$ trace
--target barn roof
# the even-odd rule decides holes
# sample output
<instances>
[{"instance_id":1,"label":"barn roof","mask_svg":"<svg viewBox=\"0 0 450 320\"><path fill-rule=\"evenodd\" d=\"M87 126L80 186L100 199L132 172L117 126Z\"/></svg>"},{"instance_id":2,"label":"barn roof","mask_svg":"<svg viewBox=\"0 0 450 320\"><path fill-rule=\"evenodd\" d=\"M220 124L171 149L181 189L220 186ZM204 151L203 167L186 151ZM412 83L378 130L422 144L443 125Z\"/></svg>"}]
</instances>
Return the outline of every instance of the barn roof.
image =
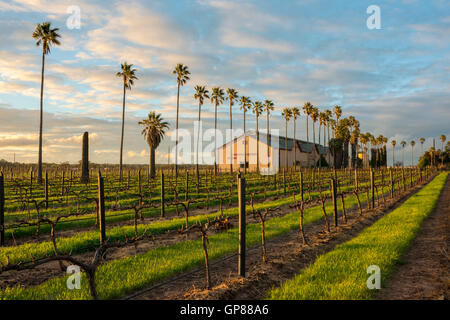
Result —
<instances>
[{"instance_id":1,"label":"barn roof","mask_svg":"<svg viewBox=\"0 0 450 320\"><path fill-rule=\"evenodd\" d=\"M280 136L270 135L271 139L269 141L269 145L272 145L272 141L277 141L272 139L278 139L278 149L284 149L291 150L295 141L298 145L301 151L307 153L311 153L314 147L314 143L303 141L303 140L288 138L286 140L284 136ZM320 154L327 154L328 151L328 147L317 144L316 143L316 147ZM260 141L266 143L267 139L267 134L260 132L259 135ZM256 131L248 130L246 136L252 137L256 139ZM240 135L242 136L236 137L238 139L244 135ZM227 144L225 144L219 148L222 148Z\"/></svg>"}]
</instances>

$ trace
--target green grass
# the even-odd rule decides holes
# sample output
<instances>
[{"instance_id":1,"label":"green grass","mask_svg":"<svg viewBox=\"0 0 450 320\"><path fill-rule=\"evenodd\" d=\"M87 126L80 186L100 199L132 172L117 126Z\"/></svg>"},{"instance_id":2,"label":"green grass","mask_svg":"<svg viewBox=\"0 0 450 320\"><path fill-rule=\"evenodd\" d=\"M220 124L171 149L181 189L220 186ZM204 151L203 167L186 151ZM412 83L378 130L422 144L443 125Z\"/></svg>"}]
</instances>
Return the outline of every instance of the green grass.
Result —
<instances>
[{"instance_id":1,"label":"green grass","mask_svg":"<svg viewBox=\"0 0 450 320\"><path fill-rule=\"evenodd\" d=\"M338 246L332 251L319 257L315 262L292 279L284 283L278 288L271 290L268 294L269 299L291 300L316 299L369 299L373 297L374 291L367 288L366 282L369 276L366 271L370 265L378 265L381 270L382 286L392 273L395 267L401 260L403 254L417 234L423 221L433 210L445 183L448 173L443 173L438 176L428 185L410 198L402 205L364 230L355 238Z\"/></svg>"},{"instance_id":2,"label":"green grass","mask_svg":"<svg viewBox=\"0 0 450 320\"><path fill-rule=\"evenodd\" d=\"M111 261L99 267L96 277L97 286L99 297L103 299L117 298L148 286L159 280L203 264L204 262L201 239L184 241L165 247L159 247L139 255ZM51 279L40 285L27 288L17 286L0 291L0 299L91 299L87 286L87 281L83 273L81 290L68 290L66 286L66 277ZM209 236L209 255L212 260L219 258L231 253L236 252L238 243L238 229L234 228L225 232ZM297 212L293 212L282 217L276 217L266 221L266 238L270 239L284 234L294 229L298 229L299 223L299 216ZM248 246L252 246L260 243L260 224L248 224L246 234ZM320 205L305 210L304 219L306 224L320 220L323 214ZM347 197L346 204L349 207L356 205L356 197ZM327 203L326 208L330 216L332 203Z\"/></svg>"}]
</instances>

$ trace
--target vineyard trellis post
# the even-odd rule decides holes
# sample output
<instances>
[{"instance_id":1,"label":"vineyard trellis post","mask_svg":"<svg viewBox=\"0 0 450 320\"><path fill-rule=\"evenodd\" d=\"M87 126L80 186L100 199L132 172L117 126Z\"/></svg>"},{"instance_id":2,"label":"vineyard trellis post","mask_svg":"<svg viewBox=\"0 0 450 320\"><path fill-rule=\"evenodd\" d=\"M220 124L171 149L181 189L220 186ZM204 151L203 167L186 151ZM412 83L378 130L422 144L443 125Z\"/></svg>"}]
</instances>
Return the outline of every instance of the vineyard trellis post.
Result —
<instances>
[{"instance_id":1,"label":"vineyard trellis post","mask_svg":"<svg viewBox=\"0 0 450 320\"><path fill-rule=\"evenodd\" d=\"M338 221L337 202L337 193L336 180L333 178L331 178L331 189L333 206L334 216L334 222L336 228L338 225Z\"/></svg>"},{"instance_id":2,"label":"vineyard trellis post","mask_svg":"<svg viewBox=\"0 0 450 320\"><path fill-rule=\"evenodd\" d=\"M376 208L375 207L375 188L374 173L373 169L371 169L370 174L371 196L372 209Z\"/></svg>"},{"instance_id":3,"label":"vineyard trellis post","mask_svg":"<svg viewBox=\"0 0 450 320\"><path fill-rule=\"evenodd\" d=\"M390 190L391 188L390 193L391 199L395 198L394 197L394 185L393 176L392 169L389 170L390 178Z\"/></svg>"},{"instance_id":4,"label":"vineyard trellis post","mask_svg":"<svg viewBox=\"0 0 450 320\"><path fill-rule=\"evenodd\" d=\"M48 179L48 173L46 170L45 177L45 208L48 209L49 200L48 193L48 186L49 188Z\"/></svg>"},{"instance_id":5,"label":"vineyard trellis post","mask_svg":"<svg viewBox=\"0 0 450 320\"><path fill-rule=\"evenodd\" d=\"M303 183L303 172L300 171L299 176L300 182L299 180L300 188L300 192L301 200L303 203L304 199Z\"/></svg>"},{"instance_id":6,"label":"vineyard trellis post","mask_svg":"<svg viewBox=\"0 0 450 320\"><path fill-rule=\"evenodd\" d=\"M238 264L238 268L239 276L245 277L245 262L246 240L246 208L245 185L245 180L242 176L240 172L238 175L238 193L239 215L239 249L238 253L239 255Z\"/></svg>"},{"instance_id":7,"label":"vineyard trellis post","mask_svg":"<svg viewBox=\"0 0 450 320\"><path fill-rule=\"evenodd\" d=\"M164 174L162 170L161 173L161 207L161 217L164 217L165 213L165 190L164 183L165 185L164 178Z\"/></svg>"},{"instance_id":8,"label":"vineyard trellis post","mask_svg":"<svg viewBox=\"0 0 450 320\"><path fill-rule=\"evenodd\" d=\"M89 141L88 132L84 132L82 140L82 163L81 182L84 183L89 183L89 156L88 158L89 152Z\"/></svg>"},{"instance_id":9,"label":"vineyard trellis post","mask_svg":"<svg viewBox=\"0 0 450 320\"><path fill-rule=\"evenodd\" d=\"M0 246L4 246L5 242L4 239L5 241L4 233L5 235L4 228L4 201L5 203L4 194L5 194L4 189L4 177L3 172L0 172Z\"/></svg>"},{"instance_id":10,"label":"vineyard trellis post","mask_svg":"<svg viewBox=\"0 0 450 320\"><path fill-rule=\"evenodd\" d=\"M100 171L99 169L98 176L98 212L99 216L100 238L100 243L103 245L106 241L106 231L105 210L104 189L104 181Z\"/></svg>"},{"instance_id":11,"label":"vineyard trellis post","mask_svg":"<svg viewBox=\"0 0 450 320\"><path fill-rule=\"evenodd\" d=\"M359 186L358 185L358 173L356 168L354 171L354 186L356 191L357 191Z\"/></svg>"}]
</instances>

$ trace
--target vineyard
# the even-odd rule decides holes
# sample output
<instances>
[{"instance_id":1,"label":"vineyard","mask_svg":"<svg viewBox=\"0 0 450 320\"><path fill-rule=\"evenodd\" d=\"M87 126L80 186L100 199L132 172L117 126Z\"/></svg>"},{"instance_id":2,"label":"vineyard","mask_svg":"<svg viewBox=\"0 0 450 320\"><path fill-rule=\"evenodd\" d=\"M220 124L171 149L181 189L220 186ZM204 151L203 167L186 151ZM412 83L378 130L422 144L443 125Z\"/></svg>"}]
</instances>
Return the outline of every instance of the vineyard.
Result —
<instances>
[{"instance_id":1,"label":"vineyard","mask_svg":"<svg viewBox=\"0 0 450 320\"><path fill-rule=\"evenodd\" d=\"M346 232L345 226L365 217L389 210L416 190L436 177L436 169L394 168L343 170L316 169L286 170L272 176L264 176L253 173L232 175L203 169L198 176L191 170L180 170L177 175L171 170L158 171L155 179L150 178L146 170L128 170L120 182L118 171L91 172L89 182L82 182L80 171L55 169L46 173L42 184L38 184L33 172L18 168L4 168L0 181L0 227L1 237L0 260L0 299L101 299L146 297L163 288L189 279L193 274L200 275L203 288L209 290L230 276L244 278L251 264L267 265L271 261L270 241L294 233L300 248L308 246L318 234L328 235ZM67 287L69 266L78 266L81 270L81 288L72 290ZM235 266L229 275L215 266L228 264ZM307 227L316 225L315 234L309 233ZM445 181L442 173L438 181Z\"/></svg>"}]
</instances>

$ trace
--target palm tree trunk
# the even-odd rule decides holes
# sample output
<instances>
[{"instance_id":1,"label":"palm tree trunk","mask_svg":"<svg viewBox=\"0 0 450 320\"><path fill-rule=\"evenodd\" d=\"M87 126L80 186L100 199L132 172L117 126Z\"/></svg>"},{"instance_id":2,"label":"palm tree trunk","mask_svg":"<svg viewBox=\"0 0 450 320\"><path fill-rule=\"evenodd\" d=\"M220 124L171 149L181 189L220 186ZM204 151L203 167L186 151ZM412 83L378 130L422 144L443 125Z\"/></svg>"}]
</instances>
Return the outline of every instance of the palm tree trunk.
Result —
<instances>
[{"instance_id":1,"label":"palm tree trunk","mask_svg":"<svg viewBox=\"0 0 450 320\"><path fill-rule=\"evenodd\" d=\"M286 170L288 166L287 151L287 128L288 122L286 119L285 132L285 170Z\"/></svg>"},{"instance_id":2,"label":"palm tree trunk","mask_svg":"<svg viewBox=\"0 0 450 320\"><path fill-rule=\"evenodd\" d=\"M259 128L258 115L256 115L256 123L257 139L257 171L258 175L260 173L259 164Z\"/></svg>"},{"instance_id":3,"label":"palm tree trunk","mask_svg":"<svg viewBox=\"0 0 450 320\"><path fill-rule=\"evenodd\" d=\"M121 136L120 155L119 170L120 182L122 182L122 167L123 149L124 131L124 126L125 110L125 106L126 88L125 84L124 82L123 93L123 104L122 119Z\"/></svg>"},{"instance_id":4,"label":"palm tree trunk","mask_svg":"<svg viewBox=\"0 0 450 320\"><path fill-rule=\"evenodd\" d=\"M234 140L232 132L232 107L231 98L230 100L230 139L231 137L230 146L230 174L232 174L233 170L233 148Z\"/></svg>"},{"instance_id":5,"label":"palm tree trunk","mask_svg":"<svg viewBox=\"0 0 450 320\"><path fill-rule=\"evenodd\" d=\"M296 170L296 151L295 147L296 143L296 121L294 118L294 139L293 143L294 159L294 170Z\"/></svg>"},{"instance_id":6,"label":"palm tree trunk","mask_svg":"<svg viewBox=\"0 0 450 320\"><path fill-rule=\"evenodd\" d=\"M314 148L313 152L314 156L314 168L316 168L316 152L315 154L316 150L315 137L315 123L313 120L313 140Z\"/></svg>"},{"instance_id":7,"label":"palm tree trunk","mask_svg":"<svg viewBox=\"0 0 450 320\"><path fill-rule=\"evenodd\" d=\"M45 56L45 52L43 49L42 58L41 80L40 101L40 115L39 136L39 141L38 162L38 183L42 185L42 151L43 129L43 98L44 78Z\"/></svg>"},{"instance_id":8,"label":"palm tree trunk","mask_svg":"<svg viewBox=\"0 0 450 320\"><path fill-rule=\"evenodd\" d=\"M217 101L215 104L215 122L214 141L215 145L214 152L214 175L216 178L217 172L217 164L216 160L217 152L216 134L217 128Z\"/></svg>"},{"instance_id":9,"label":"palm tree trunk","mask_svg":"<svg viewBox=\"0 0 450 320\"><path fill-rule=\"evenodd\" d=\"M201 104L199 103L198 121L197 136L196 154L196 169L197 181L197 185L199 185L199 163L198 159L199 149L199 142L200 128L201 110Z\"/></svg>"},{"instance_id":10,"label":"palm tree trunk","mask_svg":"<svg viewBox=\"0 0 450 320\"><path fill-rule=\"evenodd\" d=\"M269 119L269 110L267 110L267 139L266 144L267 142L267 165L269 170L270 164L270 154L269 156L271 140L270 134Z\"/></svg>"},{"instance_id":11,"label":"palm tree trunk","mask_svg":"<svg viewBox=\"0 0 450 320\"><path fill-rule=\"evenodd\" d=\"M244 109L244 116L243 120L244 124L244 174L248 173L247 172L247 148L246 131L246 119L245 117L246 113Z\"/></svg>"},{"instance_id":12,"label":"palm tree trunk","mask_svg":"<svg viewBox=\"0 0 450 320\"><path fill-rule=\"evenodd\" d=\"M176 123L176 141L175 160L175 177L177 178L178 176L178 162L177 164L178 156L178 144L179 140L178 137L179 119L179 98L180 88L180 84L178 81L177 88L177 104ZM177 184L177 180L176 178L175 180L175 184Z\"/></svg>"},{"instance_id":13,"label":"palm tree trunk","mask_svg":"<svg viewBox=\"0 0 450 320\"><path fill-rule=\"evenodd\" d=\"M396 166L395 165L395 148L393 145L393 156L392 154L393 162L392 167Z\"/></svg>"},{"instance_id":14,"label":"palm tree trunk","mask_svg":"<svg viewBox=\"0 0 450 320\"><path fill-rule=\"evenodd\" d=\"M155 148L152 146L150 146L150 157L149 170L150 178L154 179L156 174L155 165Z\"/></svg>"},{"instance_id":15,"label":"palm tree trunk","mask_svg":"<svg viewBox=\"0 0 450 320\"><path fill-rule=\"evenodd\" d=\"M309 133L308 122L308 118L309 118L307 114L306 116L306 126L307 140L308 144L309 142Z\"/></svg>"}]
</instances>

